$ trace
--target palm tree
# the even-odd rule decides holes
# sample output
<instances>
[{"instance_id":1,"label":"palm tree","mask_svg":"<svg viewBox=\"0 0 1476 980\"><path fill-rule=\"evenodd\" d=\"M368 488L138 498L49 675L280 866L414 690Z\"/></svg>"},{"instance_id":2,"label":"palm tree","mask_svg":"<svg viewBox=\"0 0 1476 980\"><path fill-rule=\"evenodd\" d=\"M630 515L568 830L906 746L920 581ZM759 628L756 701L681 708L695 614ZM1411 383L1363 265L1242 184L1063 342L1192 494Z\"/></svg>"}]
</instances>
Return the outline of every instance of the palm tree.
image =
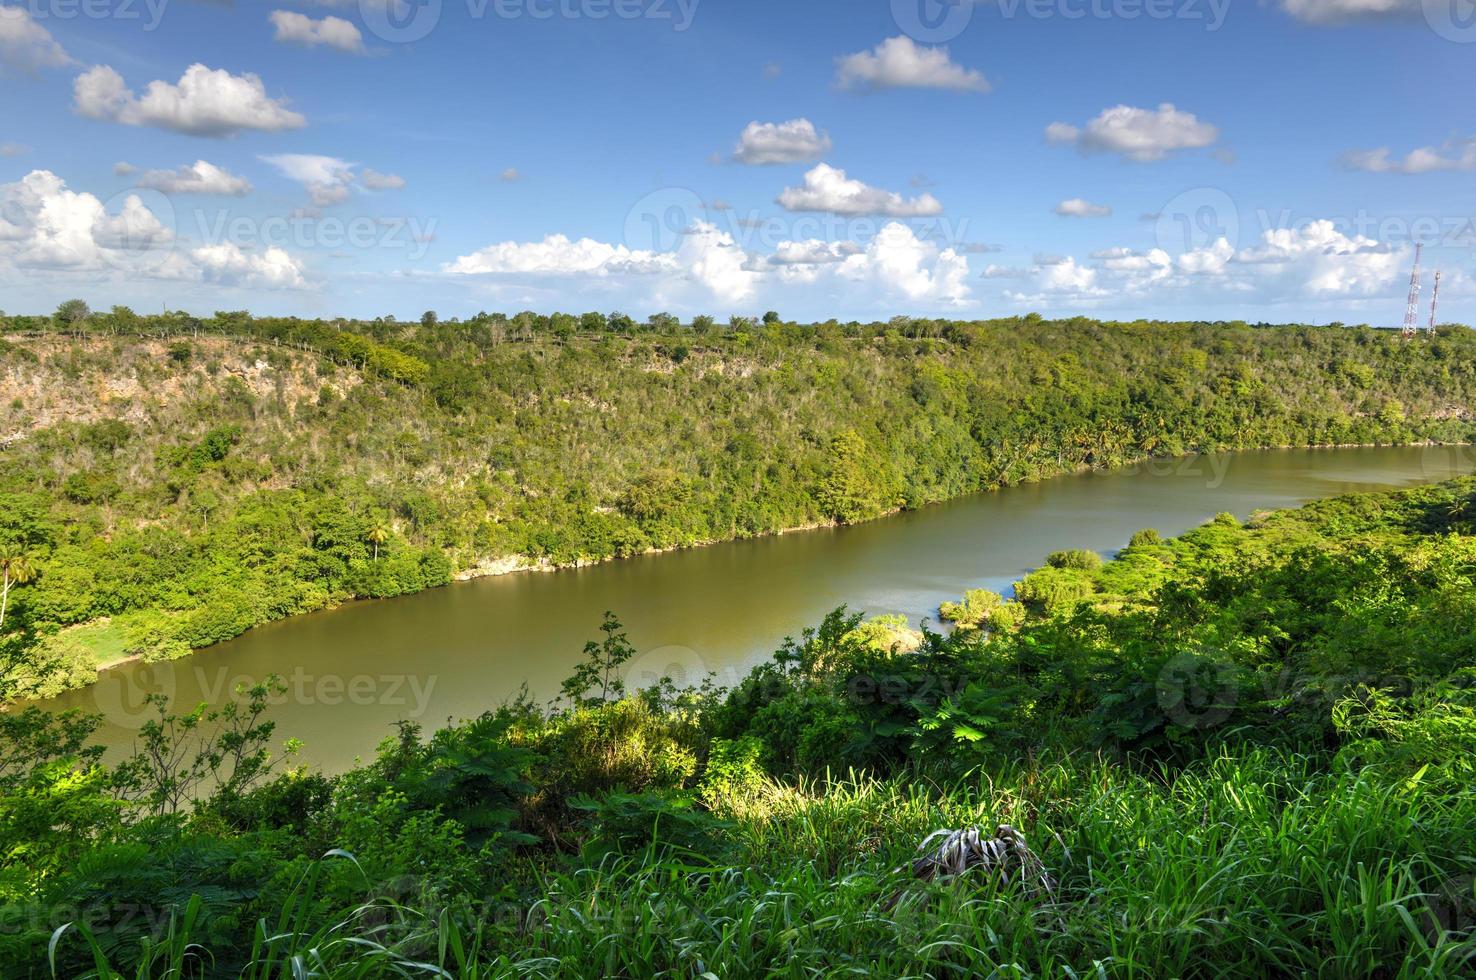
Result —
<instances>
[{"instance_id":1,"label":"palm tree","mask_svg":"<svg viewBox=\"0 0 1476 980\"><path fill-rule=\"evenodd\" d=\"M377 522L368 531L366 538L373 546L373 560L377 562L380 545L386 542L390 536L390 529L381 522Z\"/></svg>"},{"instance_id":2,"label":"palm tree","mask_svg":"<svg viewBox=\"0 0 1476 980\"><path fill-rule=\"evenodd\" d=\"M8 595L12 585L24 584L34 580L36 573L35 567L25 555L21 554L0 556L0 580L3 580L3 587L0 587L0 627L2 627L8 606Z\"/></svg>"}]
</instances>

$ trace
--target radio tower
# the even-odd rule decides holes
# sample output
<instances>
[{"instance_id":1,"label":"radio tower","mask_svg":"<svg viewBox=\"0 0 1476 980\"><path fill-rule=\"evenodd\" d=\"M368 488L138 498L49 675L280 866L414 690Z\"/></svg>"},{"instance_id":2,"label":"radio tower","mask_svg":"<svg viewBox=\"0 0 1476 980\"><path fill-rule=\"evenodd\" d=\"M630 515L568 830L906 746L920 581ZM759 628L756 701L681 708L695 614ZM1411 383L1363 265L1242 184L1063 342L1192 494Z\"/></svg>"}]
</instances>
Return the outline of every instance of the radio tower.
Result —
<instances>
[{"instance_id":1,"label":"radio tower","mask_svg":"<svg viewBox=\"0 0 1476 980\"><path fill-rule=\"evenodd\" d=\"M1435 333L1438 302L1439 289L1441 278L1441 271L1437 270L1434 277L1430 315L1428 331L1432 337Z\"/></svg>"},{"instance_id":2,"label":"radio tower","mask_svg":"<svg viewBox=\"0 0 1476 980\"><path fill-rule=\"evenodd\" d=\"M1417 332L1418 309L1421 284L1420 259L1423 245L1417 242L1415 261L1410 283L1407 307L1402 332L1402 336L1407 339L1415 336Z\"/></svg>"}]
</instances>

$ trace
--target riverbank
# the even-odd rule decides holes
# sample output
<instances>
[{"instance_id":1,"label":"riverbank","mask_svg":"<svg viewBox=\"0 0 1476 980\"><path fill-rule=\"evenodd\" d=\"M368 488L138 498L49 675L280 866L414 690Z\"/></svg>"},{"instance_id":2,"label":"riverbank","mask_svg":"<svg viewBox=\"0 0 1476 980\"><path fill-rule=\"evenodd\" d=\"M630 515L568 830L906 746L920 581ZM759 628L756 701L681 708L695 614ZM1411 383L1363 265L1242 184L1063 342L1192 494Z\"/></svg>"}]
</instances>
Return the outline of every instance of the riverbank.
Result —
<instances>
[{"instance_id":1,"label":"riverbank","mask_svg":"<svg viewBox=\"0 0 1476 980\"><path fill-rule=\"evenodd\" d=\"M1445 479L1457 455L1471 473L1468 455L1409 448L1263 451L1219 459L1072 476L961 499L828 533L792 533L619 561L577 571L490 577L396 598L358 602L262 625L240 637L178 660L122 665L91 685L46 702L49 712L72 708L105 715L107 743L126 754L144 717L137 706L147 692L161 692L180 710L277 673L304 694L272 709L280 729L304 740L303 759L337 772L401 719L431 725L477 714L526 690L538 702L552 697L609 610L624 622L637 649L624 674L630 687L645 686L666 675L696 685L710 674L727 687L803 627L842 603L869 616L900 615L915 628L925 618L937 627L937 605L979 587L1003 593L1053 551L1080 547L1110 555L1146 526L1167 536L1189 530L1226 511L1243 516L1319 498ZM427 700L407 698L411 683Z\"/></svg>"},{"instance_id":2,"label":"riverbank","mask_svg":"<svg viewBox=\"0 0 1476 980\"><path fill-rule=\"evenodd\" d=\"M936 501L917 511L893 510L868 521L846 526L836 522L809 523L762 535L706 541L677 548L649 549L636 555L583 560L562 565L543 559L515 556L487 560L452 573L451 585L532 573L573 571L730 545L740 541L760 541L843 527L861 528L906 513L917 513L958 501L960 497L950 501ZM97 650L101 657L92 664L74 663L64 678L66 682L46 692L47 698L94 684L106 674L148 662L175 662L197 655L220 644L194 648L163 661L138 654L117 656L121 638L116 630L108 631L106 621L95 621L68 628L62 638L77 641L75 648ZM1259 448L1232 453L1208 454L1197 453L1171 457L1145 457L1121 467L1076 466L1050 477L1025 482L1029 485L1041 485L1091 474L1131 474L1142 468L1154 473L1160 466L1171 471L1193 471L1197 468L1196 460L1211 459L1231 461L1259 455L1285 452L1396 449L1465 449L1471 444L1419 441L1402 447L1363 445ZM254 624L251 629L220 641L227 644L263 627L328 612L389 600L375 599L348 599L298 614ZM1009 489L1006 485L978 492L986 495ZM939 601L956 598L957 594L940 596Z\"/></svg>"},{"instance_id":3,"label":"riverbank","mask_svg":"<svg viewBox=\"0 0 1476 980\"><path fill-rule=\"evenodd\" d=\"M1179 455L1197 447L1406 444L1470 439L1476 391L1476 332L1453 330L1414 346L1365 330L1255 329L1223 324L1108 324L1089 321L960 323L908 337L889 326L832 325L715 333L694 345L646 332L497 341L463 327L241 319L234 314L203 323L161 319L139 327L151 336L36 337L0 346L0 433L29 433L7 447L0 477L0 532L35 531L27 553L42 575L12 593L14 624L33 628L35 657L63 664L61 685L90 682L99 666L169 660L243 635L251 629L360 600L402 597L449 583L608 563L910 513L976 492Z\"/></svg>"},{"instance_id":4,"label":"riverbank","mask_svg":"<svg viewBox=\"0 0 1476 980\"><path fill-rule=\"evenodd\" d=\"M514 574L584 569L638 557L646 557L769 537L854 526L894 517L907 511L899 507L884 511L864 521L849 523L834 521L812 522L741 538L733 537L716 538L679 546L647 549L636 554L582 559L559 565L544 558L521 555L485 559L470 567L459 570L452 576L455 583ZM1195 452L1172 456L1144 456L1121 465L1097 467L1082 463L1058 473L1024 482L1038 483L1091 473L1127 471L1159 461L1174 463L1213 456L1242 456L1249 453L1300 450L1332 450L1388 448L1472 448L1476 443L1423 440L1389 444L1365 443L1339 443L1269 446L1213 453ZM942 505L977 493L993 493L1015 484L1000 484L950 498L927 502L921 509ZM1465 420L1476 419L1476 414L1458 417Z\"/></svg>"}]
</instances>

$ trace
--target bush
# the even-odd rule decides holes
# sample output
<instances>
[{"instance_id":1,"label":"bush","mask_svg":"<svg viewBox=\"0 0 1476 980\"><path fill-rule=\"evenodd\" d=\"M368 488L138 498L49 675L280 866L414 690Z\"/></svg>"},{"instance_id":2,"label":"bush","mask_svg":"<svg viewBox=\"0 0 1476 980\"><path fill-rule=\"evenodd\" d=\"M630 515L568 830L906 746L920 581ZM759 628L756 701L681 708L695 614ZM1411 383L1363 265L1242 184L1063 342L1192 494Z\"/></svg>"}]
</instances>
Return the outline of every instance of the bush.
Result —
<instances>
[{"instance_id":1,"label":"bush","mask_svg":"<svg viewBox=\"0 0 1476 980\"><path fill-rule=\"evenodd\" d=\"M592 833L583 850L584 861L597 865L603 856L611 853L628 854L645 851L651 859L664 859L675 855L699 857L707 856L719 849L718 835L730 825L695 806L689 795L648 792L639 794L613 793L600 797L577 797L570 802L575 809L589 815L592 823Z\"/></svg>"},{"instance_id":2,"label":"bush","mask_svg":"<svg viewBox=\"0 0 1476 980\"><path fill-rule=\"evenodd\" d=\"M1101 556L1093 551L1082 549L1072 549L1051 553L1046 560L1047 565L1053 568L1086 571L1094 571L1100 568L1103 564Z\"/></svg>"},{"instance_id":3,"label":"bush","mask_svg":"<svg viewBox=\"0 0 1476 980\"><path fill-rule=\"evenodd\" d=\"M764 778L762 759L765 744L755 736L747 735L736 739L715 738L709 747L709 754L701 784L700 796L712 808L729 807L754 795L762 785Z\"/></svg>"},{"instance_id":4,"label":"bush","mask_svg":"<svg viewBox=\"0 0 1476 980\"><path fill-rule=\"evenodd\" d=\"M1147 528L1135 532L1130 539L1129 548L1143 548L1160 546L1163 542L1158 530Z\"/></svg>"},{"instance_id":5,"label":"bush","mask_svg":"<svg viewBox=\"0 0 1476 980\"><path fill-rule=\"evenodd\" d=\"M580 707L546 719L525 713L508 732L509 741L534 753L529 777L539 790L525 804L525 813L536 832L566 826L570 816L570 802L574 796L596 796L618 789L631 793L682 790L696 773L701 739L692 721L676 713L664 711L651 691L606 704Z\"/></svg>"},{"instance_id":6,"label":"bush","mask_svg":"<svg viewBox=\"0 0 1476 980\"><path fill-rule=\"evenodd\" d=\"M1084 571L1049 566L1030 574L1016 584L1015 593L1017 600L1033 611L1049 616L1069 613L1080 603L1091 597L1097 591L1094 579Z\"/></svg>"},{"instance_id":7,"label":"bush","mask_svg":"<svg viewBox=\"0 0 1476 980\"><path fill-rule=\"evenodd\" d=\"M989 615L1005 601L998 593L983 589L974 589L966 592L960 602L943 602L939 608L941 619L966 627L979 627Z\"/></svg>"}]
</instances>

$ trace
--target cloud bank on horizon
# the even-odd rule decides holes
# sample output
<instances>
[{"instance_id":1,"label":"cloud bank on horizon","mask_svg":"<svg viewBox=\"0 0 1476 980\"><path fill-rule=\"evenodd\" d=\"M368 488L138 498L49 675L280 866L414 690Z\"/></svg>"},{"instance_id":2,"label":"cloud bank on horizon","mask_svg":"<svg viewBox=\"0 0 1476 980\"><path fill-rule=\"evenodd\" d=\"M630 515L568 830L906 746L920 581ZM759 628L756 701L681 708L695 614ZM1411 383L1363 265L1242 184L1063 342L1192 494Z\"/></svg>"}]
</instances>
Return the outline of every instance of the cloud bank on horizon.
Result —
<instances>
[{"instance_id":1,"label":"cloud bank on horizon","mask_svg":"<svg viewBox=\"0 0 1476 980\"><path fill-rule=\"evenodd\" d=\"M1476 168L1476 122L1462 119L1453 97L1474 75L1476 42L1432 0L1292 0L1195 16L1186 0L1164 17L1129 16L1115 5L968 3L925 14L936 0L727 5L627 2L616 17L590 0L551 5L282 2L264 7L98 5L90 17L63 17L44 0L0 0L0 69L13 109L0 124L0 279L13 310L43 311L76 294L98 304L251 309L311 316L519 309L744 314L775 307L796 318L985 317L1034 310L1119 317L1396 322L1416 241L1440 268L1446 317L1476 315L1476 219L1462 192ZM1421 63L1430 94L1411 102L1401 72Z\"/></svg>"}]
</instances>

